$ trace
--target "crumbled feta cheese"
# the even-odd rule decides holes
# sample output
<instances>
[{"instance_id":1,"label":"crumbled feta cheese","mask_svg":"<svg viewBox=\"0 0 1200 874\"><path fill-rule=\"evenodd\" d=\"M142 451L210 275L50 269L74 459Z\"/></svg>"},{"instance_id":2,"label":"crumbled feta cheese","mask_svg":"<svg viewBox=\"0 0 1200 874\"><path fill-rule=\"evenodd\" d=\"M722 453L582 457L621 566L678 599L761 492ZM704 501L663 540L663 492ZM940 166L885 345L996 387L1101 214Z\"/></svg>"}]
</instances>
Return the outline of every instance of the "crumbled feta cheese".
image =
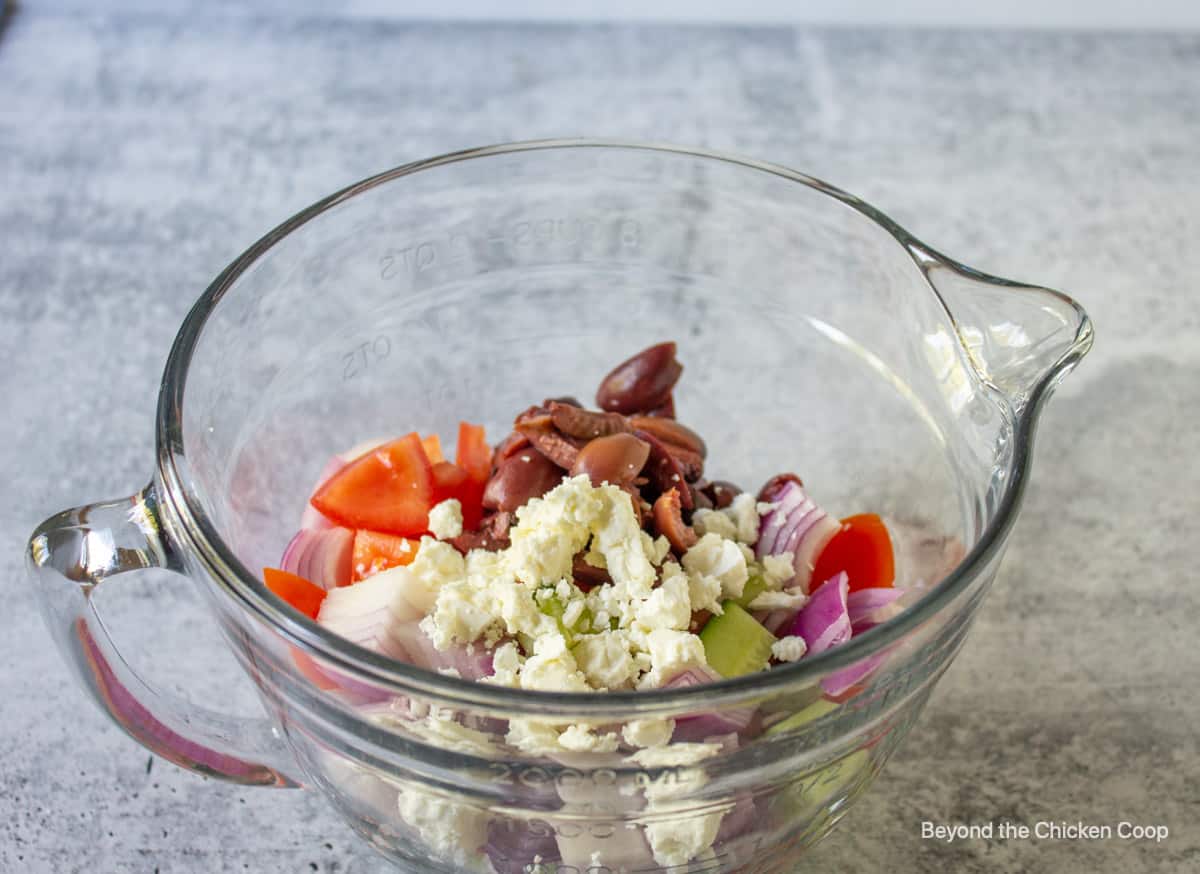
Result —
<instances>
[{"instance_id":1,"label":"crumbled feta cheese","mask_svg":"<svg viewBox=\"0 0 1200 874\"><path fill-rule=\"evenodd\" d=\"M771 651L774 658L783 662L795 662L805 655L807 647L804 637L789 635L778 640L771 646Z\"/></svg>"},{"instance_id":2,"label":"crumbled feta cheese","mask_svg":"<svg viewBox=\"0 0 1200 874\"><path fill-rule=\"evenodd\" d=\"M429 529L438 540L448 540L461 536L463 529L463 520L461 504L457 499L450 498L439 503L429 511L428 522Z\"/></svg>"},{"instance_id":3,"label":"crumbled feta cheese","mask_svg":"<svg viewBox=\"0 0 1200 874\"><path fill-rule=\"evenodd\" d=\"M697 743L681 742L664 746L642 749L632 754L630 758L633 762L645 768L662 768L691 766L719 754L724 746L719 743Z\"/></svg>"},{"instance_id":4,"label":"crumbled feta cheese","mask_svg":"<svg viewBox=\"0 0 1200 874\"><path fill-rule=\"evenodd\" d=\"M795 576L794 559L794 553L790 551L775 555L767 555L761 559L763 580L768 590L777 590L781 588Z\"/></svg>"},{"instance_id":5,"label":"crumbled feta cheese","mask_svg":"<svg viewBox=\"0 0 1200 874\"><path fill-rule=\"evenodd\" d=\"M657 628L645 636L646 648L650 655L651 669L640 681L638 687L644 689L660 687L663 683L691 667L706 666L707 662L703 645L698 636L688 632L662 628Z\"/></svg>"},{"instance_id":6,"label":"crumbled feta cheese","mask_svg":"<svg viewBox=\"0 0 1200 874\"><path fill-rule=\"evenodd\" d=\"M554 755L562 750L558 741L560 733L552 724L537 720L521 718L509 719L506 742L511 746L525 753L538 756Z\"/></svg>"},{"instance_id":7,"label":"crumbled feta cheese","mask_svg":"<svg viewBox=\"0 0 1200 874\"><path fill-rule=\"evenodd\" d=\"M612 753L618 748L619 742L616 733L610 732L601 735L597 733L589 726L581 724L572 724L559 735L558 742L561 747L571 752L586 753Z\"/></svg>"},{"instance_id":8,"label":"crumbled feta cheese","mask_svg":"<svg viewBox=\"0 0 1200 874\"><path fill-rule=\"evenodd\" d=\"M695 804L680 803L669 805L654 805L651 809L659 817L668 812L678 811L678 815L670 818L657 818L644 823L645 834L657 864L668 869L684 868L694 858L710 848L716 837L725 812L721 811L696 815L692 809Z\"/></svg>"},{"instance_id":9,"label":"crumbled feta cheese","mask_svg":"<svg viewBox=\"0 0 1200 874\"><path fill-rule=\"evenodd\" d=\"M758 595L749 605L749 609L753 611L762 610L798 610L804 606L808 599L806 595L799 591L785 590L781 591L765 591Z\"/></svg>"},{"instance_id":10,"label":"crumbled feta cheese","mask_svg":"<svg viewBox=\"0 0 1200 874\"><path fill-rule=\"evenodd\" d=\"M483 871L478 848L486 842L489 815L463 802L438 796L413 784L405 784L399 791L397 803L400 817L405 823L417 831L433 855L464 870Z\"/></svg>"},{"instance_id":11,"label":"crumbled feta cheese","mask_svg":"<svg viewBox=\"0 0 1200 874\"><path fill-rule=\"evenodd\" d=\"M660 566L670 553L670 544L666 537L661 535L656 539L651 537L647 532L643 531L641 533L643 549L653 566Z\"/></svg>"},{"instance_id":12,"label":"crumbled feta cheese","mask_svg":"<svg viewBox=\"0 0 1200 874\"><path fill-rule=\"evenodd\" d=\"M520 675L521 688L551 691L591 691L586 677L580 670L562 635L556 631L536 638L534 645L534 654L526 659Z\"/></svg>"},{"instance_id":13,"label":"crumbled feta cheese","mask_svg":"<svg viewBox=\"0 0 1200 874\"><path fill-rule=\"evenodd\" d=\"M675 563L671 563L672 570L664 570L662 581L641 604L634 620L635 625L648 632L657 629L687 630L690 622L692 611L688 579Z\"/></svg>"},{"instance_id":14,"label":"crumbled feta cheese","mask_svg":"<svg viewBox=\"0 0 1200 874\"><path fill-rule=\"evenodd\" d=\"M675 727L675 719L650 719L632 720L625 725L622 730L622 736L628 745L640 748L650 748L664 746L669 742Z\"/></svg>"},{"instance_id":15,"label":"crumbled feta cheese","mask_svg":"<svg viewBox=\"0 0 1200 874\"><path fill-rule=\"evenodd\" d=\"M725 539L733 540L737 538L738 529L737 524L730 516L723 512L702 507L694 512L692 520L692 527L700 537L710 533L714 534Z\"/></svg>"},{"instance_id":16,"label":"crumbled feta cheese","mask_svg":"<svg viewBox=\"0 0 1200 874\"><path fill-rule=\"evenodd\" d=\"M496 648L493 654L493 674L483 678L484 682L511 687L515 687L519 685L518 675L523 664L524 660L515 644L511 642L505 642Z\"/></svg>"},{"instance_id":17,"label":"crumbled feta cheese","mask_svg":"<svg viewBox=\"0 0 1200 874\"><path fill-rule=\"evenodd\" d=\"M638 664L630 653L630 641L624 631L604 630L594 634L582 635L572 649L578 668L594 688L611 690L628 688L640 672Z\"/></svg>"},{"instance_id":18,"label":"crumbled feta cheese","mask_svg":"<svg viewBox=\"0 0 1200 874\"><path fill-rule=\"evenodd\" d=\"M742 594L749 574L745 557L735 542L724 539L713 533L709 533L699 539L697 543L684 554L682 561L690 576L707 576L719 580L723 598L739 598Z\"/></svg>"},{"instance_id":19,"label":"crumbled feta cheese","mask_svg":"<svg viewBox=\"0 0 1200 874\"><path fill-rule=\"evenodd\" d=\"M466 568L463 556L452 546L429 537L423 536L415 559L406 567L406 571L413 579L415 586L409 586L406 596L412 604L426 613L437 599L442 587L448 583L465 579Z\"/></svg>"},{"instance_id":20,"label":"crumbled feta cheese","mask_svg":"<svg viewBox=\"0 0 1200 874\"><path fill-rule=\"evenodd\" d=\"M754 496L747 493L742 493L735 497L730 505L723 511L736 526L736 540L746 544L753 545L758 538L760 519Z\"/></svg>"}]
</instances>

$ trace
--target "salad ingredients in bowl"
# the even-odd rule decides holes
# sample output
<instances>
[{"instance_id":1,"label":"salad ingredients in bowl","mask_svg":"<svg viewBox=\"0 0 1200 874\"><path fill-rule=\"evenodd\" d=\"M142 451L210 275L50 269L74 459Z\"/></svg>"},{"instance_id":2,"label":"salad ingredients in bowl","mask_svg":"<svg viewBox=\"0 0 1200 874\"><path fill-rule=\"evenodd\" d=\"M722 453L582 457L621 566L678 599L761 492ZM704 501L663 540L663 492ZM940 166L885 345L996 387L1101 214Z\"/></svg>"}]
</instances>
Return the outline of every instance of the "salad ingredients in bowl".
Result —
<instances>
[{"instance_id":1,"label":"salad ingredients in bowl","mask_svg":"<svg viewBox=\"0 0 1200 874\"><path fill-rule=\"evenodd\" d=\"M877 514L858 514L839 521L817 505L796 473L775 474L754 493L708 475L708 449L703 438L676 418L673 390L683 371L673 342L651 346L618 365L600 382L594 410L569 397L549 398L516 414L511 431L493 449L480 425L461 423L452 460L445 457L439 435L410 434L352 450L328 462L278 567L264 570L267 586L292 607L360 646L432 671L491 684L558 692L598 692L692 685L751 674L820 653L883 621L897 608L893 551L887 527ZM873 666L825 678L826 692L842 695ZM695 737L696 725L675 728Z\"/></svg>"}]
</instances>

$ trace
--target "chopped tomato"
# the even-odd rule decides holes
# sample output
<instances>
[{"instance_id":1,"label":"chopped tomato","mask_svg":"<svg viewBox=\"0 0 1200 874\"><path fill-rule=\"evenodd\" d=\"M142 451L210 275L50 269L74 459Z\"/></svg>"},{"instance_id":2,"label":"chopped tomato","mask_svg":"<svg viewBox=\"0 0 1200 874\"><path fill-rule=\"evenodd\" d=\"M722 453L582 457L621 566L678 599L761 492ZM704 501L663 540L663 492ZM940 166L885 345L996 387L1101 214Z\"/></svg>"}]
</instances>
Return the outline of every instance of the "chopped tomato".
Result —
<instances>
[{"instance_id":1,"label":"chopped tomato","mask_svg":"<svg viewBox=\"0 0 1200 874\"><path fill-rule=\"evenodd\" d=\"M843 519L840 529L828 543L817 558L812 577L818 587L841 570L848 574L850 591L868 588L893 586L895 577L893 548L888 531L881 518L875 514L860 514Z\"/></svg>"},{"instance_id":2,"label":"chopped tomato","mask_svg":"<svg viewBox=\"0 0 1200 874\"><path fill-rule=\"evenodd\" d=\"M300 576L276 568L264 568L264 581L268 589L296 610L315 620L326 594L325 590Z\"/></svg>"},{"instance_id":3,"label":"chopped tomato","mask_svg":"<svg viewBox=\"0 0 1200 874\"><path fill-rule=\"evenodd\" d=\"M457 498L468 479L466 472L456 464L445 461L434 464L432 470L434 486L435 503L448 498Z\"/></svg>"},{"instance_id":4,"label":"chopped tomato","mask_svg":"<svg viewBox=\"0 0 1200 874\"><path fill-rule=\"evenodd\" d=\"M433 505L433 485L432 468L418 435L414 432L378 447L361 456L333 475L312 497L311 503L321 513L339 525L353 529L366 529L407 536L418 536L427 530L429 511Z\"/></svg>"},{"instance_id":5,"label":"chopped tomato","mask_svg":"<svg viewBox=\"0 0 1200 874\"><path fill-rule=\"evenodd\" d=\"M293 647L291 652L294 663L299 671L303 675L318 688L324 690L330 690L338 688L337 684L319 667L315 661L304 652Z\"/></svg>"},{"instance_id":6,"label":"chopped tomato","mask_svg":"<svg viewBox=\"0 0 1200 874\"><path fill-rule=\"evenodd\" d=\"M460 422L456 448L456 463L472 481L485 484L490 477L492 453L486 441L485 431L482 426Z\"/></svg>"},{"instance_id":7,"label":"chopped tomato","mask_svg":"<svg viewBox=\"0 0 1200 874\"><path fill-rule=\"evenodd\" d=\"M439 435L435 433L421 438L421 443L427 457L431 464L435 465L445 460L442 449Z\"/></svg>"},{"instance_id":8,"label":"chopped tomato","mask_svg":"<svg viewBox=\"0 0 1200 874\"><path fill-rule=\"evenodd\" d=\"M419 542L395 535L363 529L355 531L352 564L354 581L359 581L389 568L411 563L416 555Z\"/></svg>"},{"instance_id":9,"label":"chopped tomato","mask_svg":"<svg viewBox=\"0 0 1200 874\"><path fill-rule=\"evenodd\" d=\"M483 494L491 474L492 452L486 441L485 429L481 426L460 422L456 448L456 466L466 474L466 482L459 486L458 498L462 507L464 530L477 530L481 520L483 509L482 504Z\"/></svg>"}]
</instances>

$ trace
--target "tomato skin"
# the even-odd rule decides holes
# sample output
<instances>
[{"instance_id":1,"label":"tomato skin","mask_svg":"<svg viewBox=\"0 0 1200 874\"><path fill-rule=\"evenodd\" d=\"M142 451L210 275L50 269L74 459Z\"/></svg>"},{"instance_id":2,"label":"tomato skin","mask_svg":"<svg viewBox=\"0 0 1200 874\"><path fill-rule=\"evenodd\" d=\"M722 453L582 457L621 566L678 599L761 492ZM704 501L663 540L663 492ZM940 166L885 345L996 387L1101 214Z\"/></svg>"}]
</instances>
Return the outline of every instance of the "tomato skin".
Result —
<instances>
[{"instance_id":1,"label":"tomato skin","mask_svg":"<svg viewBox=\"0 0 1200 874\"><path fill-rule=\"evenodd\" d=\"M477 530L482 518L483 511L482 500L484 491L491 474L492 460L492 451L486 440L485 429L481 426L460 421L456 449L456 466L466 474L466 482L462 484L457 496L462 507L464 531Z\"/></svg>"},{"instance_id":2,"label":"tomato skin","mask_svg":"<svg viewBox=\"0 0 1200 874\"><path fill-rule=\"evenodd\" d=\"M427 458L432 466L445 461L444 455L442 449L439 435L434 433L420 439Z\"/></svg>"},{"instance_id":3,"label":"tomato skin","mask_svg":"<svg viewBox=\"0 0 1200 874\"><path fill-rule=\"evenodd\" d=\"M311 498L312 506L335 523L351 529L366 529L404 536L418 536L428 529L428 511L433 507L433 483L432 468L418 435L414 432L366 452L329 478Z\"/></svg>"},{"instance_id":4,"label":"tomato skin","mask_svg":"<svg viewBox=\"0 0 1200 874\"><path fill-rule=\"evenodd\" d=\"M315 620L326 594L325 590L306 579L297 575L276 568L264 568L264 582L269 590L299 612Z\"/></svg>"},{"instance_id":5,"label":"tomato skin","mask_svg":"<svg viewBox=\"0 0 1200 874\"><path fill-rule=\"evenodd\" d=\"M416 556L419 546L419 541L381 532L364 529L360 529L355 532L353 548L352 571L352 579L355 583L389 568L411 564Z\"/></svg>"},{"instance_id":6,"label":"tomato skin","mask_svg":"<svg viewBox=\"0 0 1200 874\"><path fill-rule=\"evenodd\" d=\"M877 514L860 514L843 519L841 527L817 558L812 577L817 583L813 591L840 571L846 571L849 578L849 591L878 587L893 587L895 575L893 546L886 526Z\"/></svg>"}]
</instances>

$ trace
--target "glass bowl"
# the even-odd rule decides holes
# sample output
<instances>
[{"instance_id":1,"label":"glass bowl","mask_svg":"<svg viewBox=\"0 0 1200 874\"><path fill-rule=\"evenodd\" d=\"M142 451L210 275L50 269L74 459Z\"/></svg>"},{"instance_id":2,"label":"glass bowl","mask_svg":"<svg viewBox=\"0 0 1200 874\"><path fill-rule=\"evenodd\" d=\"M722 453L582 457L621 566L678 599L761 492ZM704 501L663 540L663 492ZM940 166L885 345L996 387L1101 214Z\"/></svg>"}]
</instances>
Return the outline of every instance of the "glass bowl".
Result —
<instances>
[{"instance_id":1,"label":"glass bowl","mask_svg":"<svg viewBox=\"0 0 1200 874\"><path fill-rule=\"evenodd\" d=\"M130 498L65 511L44 523L30 539L28 562L50 629L82 683L126 732L158 754L186 768L244 784L316 787L350 824L395 864L413 871L587 874L661 871L795 871L799 854L831 829L895 751L959 647L994 576L1021 500L1040 405L1092 344L1085 311L1064 294L975 272L925 246L878 211L834 186L778 166L697 149L598 141L556 141L492 146L410 164L360 182L313 205L261 239L214 280L183 324L167 362L158 409L156 466L149 486ZM906 611L838 648L771 671L703 687L586 695L497 688L430 673L358 648L286 608L265 590L259 571L276 564L327 458L366 438L415 430L451 434L459 419L485 422L493 439L505 433L514 413L542 397L589 391L615 362L654 342L675 339L686 370L675 396L679 417L706 437L712 475L754 486L783 469L799 472L817 501L838 514L880 511L894 534ZM235 719L151 688L130 669L97 617L91 595L107 578L147 567L166 568L197 585L267 706L270 720ZM709 744L601 752L562 742L567 726L618 732L633 722L749 709L755 714L750 730Z\"/></svg>"}]
</instances>

